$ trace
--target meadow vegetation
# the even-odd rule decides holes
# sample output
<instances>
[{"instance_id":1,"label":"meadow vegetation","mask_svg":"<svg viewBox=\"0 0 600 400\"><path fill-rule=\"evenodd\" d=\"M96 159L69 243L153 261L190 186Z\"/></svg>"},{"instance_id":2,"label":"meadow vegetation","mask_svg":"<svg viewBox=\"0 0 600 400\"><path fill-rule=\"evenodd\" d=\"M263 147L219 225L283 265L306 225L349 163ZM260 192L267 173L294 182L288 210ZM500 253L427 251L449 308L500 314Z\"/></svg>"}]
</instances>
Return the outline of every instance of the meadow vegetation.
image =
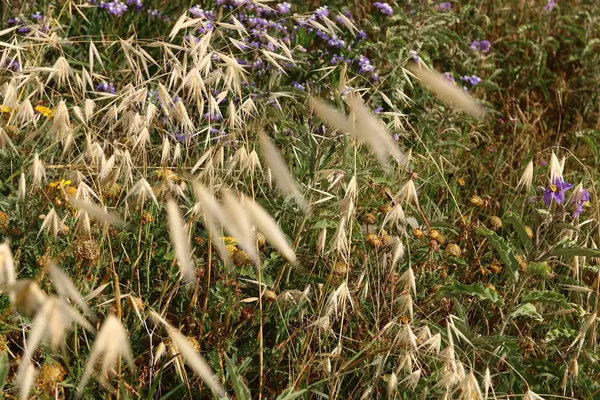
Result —
<instances>
[{"instance_id":1,"label":"meadow vegetation","mask_svg":"<svg viewBox=\"0 0 600 400\"><path fill-rule=\"evenodd\" d=\"M600 398L599 335L600 262L597 189L600 160L600 7L592 0L334 1L211 0L202 2L151 0L0 0L0 389L5 398L166 399L170 398L301 399L591 399Z\"/></svg>"}]
</instances>

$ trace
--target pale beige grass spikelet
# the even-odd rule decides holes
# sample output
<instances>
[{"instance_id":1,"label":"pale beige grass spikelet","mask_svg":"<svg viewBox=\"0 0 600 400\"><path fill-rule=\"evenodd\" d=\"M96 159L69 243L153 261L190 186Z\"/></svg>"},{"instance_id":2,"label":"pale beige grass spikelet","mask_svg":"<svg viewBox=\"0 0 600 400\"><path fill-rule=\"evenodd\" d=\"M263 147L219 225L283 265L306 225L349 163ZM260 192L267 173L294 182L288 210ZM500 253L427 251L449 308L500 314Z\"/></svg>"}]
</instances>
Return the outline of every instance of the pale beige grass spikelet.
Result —
<instances>
[{"instance_id":1,"label":"pale beige grass spikelet","mask_svg":"<svg viewBox=\"0 0 600 400\"><path fill-rule=\"evenodd\" d=\"M419 203L418 201L418 197L416 188L413 180L409 179L402 187L399 191L394 197L398 202L405 202L409 203L413 202L417 207Z\"/></svg>"},{"instance_id":2,"label":"pale beige grass spikelet","mask_svg":"<svg viewBox=\"0 0 600 400\"><path fill-rule=\"evenodd\" d=\"M527 192L531 187L533 179L533 175L534 169L533 162L531 159L527 165L522 174L516 188L518 192L518 190L523 189Z\"/></svg>"},{"instance_id":3,"label":"pale beige grass spikelet","mask_svg":"<svg viewBox=\"0 0 600 400\"><path fill-rule=\"evenodd\" d=\"M177 204L174 200L168 198L166 207L168 216L169 228L171 242L175 250L176 256L181 270L181 274L188 282L193 283L196 281L196 274L189 241L189 236L185 230L183 220Z\"/></svg>"},{"instance_id":4,"label":"pale beige grass spikelet","mask_svg":"<svg viewBox=\"0 0 600 400\"><path fill-rule=\"evenodd\" d=\"M46 177L46 172L45 167L42 161L40 160L38 152L36 151L30 171L30 173L33 178L33 186L39 186L45 181Z\"/></svg>"},{"instance_id":5,"label":"pale beige grass spikelet","mask_svg":"<svg viewBox=\"0 0 600 400\"><path fill-rule=\"evenodd\" d=\"M124 221L117 215L113 213L108 212L105 208L100 207L90 202L78 199L74 196L69 198L69 202L76 208L80 210L85 211L90 217L94 218L99 221L113 224L121 227L126 225Z\"/></svg>"},{"instance_id":6,"label":"pale beige grass spikelet","mask_svg":"<svg viewBox=\"0 0 600 400\"><path fill-rule=\"evenodd\" d=\"M44 218L41 226L37 236L38 238L42 232L46 231L50 231L55 239L58 235L59 219L57 214L54 208L51 208Z\"/></svg>"},{"instance_id":7,"label":"pale beige grass spikelet","mask_svg":"<svg viewBox=\"0 0 600 400\"><path fill-rule=\"evenodd\" d=\"M426 88L443 101L456 108L465 112L474 118L481 120L485 114L483 109L470 95L466 93L460 88L455 86L436 71L427 69L420 61L417 65L412 65L408 68L420 81Z\"/></svg>"},{"instance_id":8,"label":"pale beige grass spikelet","mask_svg":"<svg viewBox=\"0 0 600 400\"><path fill-rule=\"evenodd\" d=\"M307 204L294 178L288 169L284 159L273 143L271 141L262 131L259 135L259 139L261 151L277 185L282 193L287 196L292 196L305 213L308 209Z\"/></svg>"},{"instance_id":9,"label":"pale beige grass spikelet","mask_svg":"<svg viewBox=\"0 0 600 400\"><path fill-rule=\"evenodd\" d=\"M117 317L110 315L104 322L99 331L85 366L84 373L78 386L77 398L81 397L83 389L88 382L95 364L98 359L102 356L103 358L100 370L99 381L103 386L109 388L106 378L111 368L118 363L121 357L123 357L131 371L135 369L127 332Z\"/></svg>"},{"instance_id":10,"label":"pale beige grass spikelet","mask_svg":"<svg viewBox=\"0 0 600 400\"><path fill-rule=\"evenodd\" d=\"M25 99L19 107L15 117L20 127L23 127L32 122L35 124L36 122L35 113L32 105L29 99Z\"/></svg>"},{"instance_id":11,"label":"pale beige grass spikelet","mask_svg":"<svg viewBox=\"0 0 600 400\"><path fill-rule=\"evenodd\" d=\"M124 199L135 196L142 205L145 201L145 200L149 198L158 206L158 201L150 185L144 178L140 178L129 191Z\"/></svg>"},{"instance_id":12,"label":"pale beige grass spikelet","mask_svg":"<svg viewBox=\"0 0 600 400\"><path fill-rule=\"evenodd\" d=\"M18 193L18 199L23 202L26 198L27 193L27 189L26 178L25 173L21 172L19 180Z\"/></svg>"},{"instance_id":13,"label":"pale beige grass spikelet","mask_svg":"<svg viewBox=\"0 0 600 400\"><path fill-rule=\"evenodd\" d=\"M190 343L187 338L160 316L160 315L153 311L152 316L165 327L173 344L180 353L184 359L209 388L213 391L213 393L222 398L227 396L224 388L219 383L217 378L207 362L194 348Z\"/></svg>"},{"instance_id":14,"label":"pale beige grass spikelet","mask_svg":"<svg viewBox=\"0 0 600 400\"><path fill-rule=\"evenodd\" d=\"M226 221L222 221L223 225L227 228L231 236L237 239L241 247L254 262L258 263L258 255L256 249L256 240L255 235L252 229L252 222L250 216L245 209L249 206L241 203L231 191L225 188L222 192L224 210L223 217L226 217Z\"/></svg>"},{"instance_id":15,"label":"pale beige grass spikelet","mask_svg":"<svg viewBox=\"0 0 600 400\"><path fill-rule=\"evenodd\" d=\"M91 315L91 311L83 297L76 288L75 286L68 276L57 266L52 262L49 267L49 272L52 278L52 280L58 294L64 297L72 299L87 315Z\"/></svg>"},{"instance_id":16,"label":"pale beige grass spikelet","mask_svg":"<svg viewBox=\"0 0 600 400\"><path fill-rule=\"evenodd\" d=\"M296 254L279 228L274 218L258 204L249 198L245 198L244 205L257 228L265 237L289 262L296 262Z\"/></svg>"},{"instance_id":17,"label":"pale beige grass spikelet","mask_svg":"<svg viewBox=\"0 0 600 400\"><path fill-rule=\"evenodd\" d=\"M38 371L33 364L33 363L29 362L25 365L23 365L23 372L18 375L16 382L19 389L19 400L28 400L30 391L34 384Z\"/></svg>"},{"instance_id":18,"label":"pale beige grass spikelet","mask_svg":"<svg viewBox=\"0 0 600 400\"><path fill-rule=\"evenodd\" d=\"M16 274L13 256L8 241L0 245L0 289L4 291L4 286L11 286L15 284L16 280ZM14 303L14 294L11 290L9 292L11 303Z\"/></svg>"},{"instance_id":19,"label":"pale beige grass spikelet","mask_svg":"<svg viewBox=\"0 0 600 400\"><path fill-rule=\"evenodd\" d=\"M58 88L59 87L63 87L64 83L68 82L68 78L74 74L68 62L65 57L61 56L57 60L53 66L53 71L50 73L46 82L46 87L52 79L56 78Z\"/></svg>"},{"instance_id":20,"label":"pale beige grass spikelet","mask_svg":"<svg viewBox=\"0 0 600 400\"><path fill-rule=\"evenodd\" d=\"M17 154L19 154L17 150L12 141L4 129L0 127L0 149L5 150L7 145Z\"/></svg>"},{"instance_id":21,"label":"pale beige grass spikelet","mask_svg":"<svg viewBox=\"0 0 600 400\"><path fill-rule=\"evenodd\" d=\"M550 183L555 183L553 182L557 179L562 179L563 167L562 169L561 163L558 158L554 152L552 152L551 157L551 159L549 165Z\"/></svg>"}]
</instances>

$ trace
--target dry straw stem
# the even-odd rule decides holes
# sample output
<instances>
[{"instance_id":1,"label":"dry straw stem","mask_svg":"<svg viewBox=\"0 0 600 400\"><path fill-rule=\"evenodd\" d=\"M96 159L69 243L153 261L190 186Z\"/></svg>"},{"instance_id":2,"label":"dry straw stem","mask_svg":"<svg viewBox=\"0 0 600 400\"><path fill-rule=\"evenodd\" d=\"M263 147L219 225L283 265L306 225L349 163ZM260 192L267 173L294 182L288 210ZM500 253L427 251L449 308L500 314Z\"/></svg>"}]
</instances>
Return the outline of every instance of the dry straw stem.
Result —
<instances>
[{"instance_id":1,"label":"dry straw stem","mask_svg":"<svg viewBox=\"0 0 600 400\"><path fill-rule=\"evenodd\" d=\"M192 258L188 235L185 230L183 220L179 211L177 203L170 198L167 202L167 209L169 226L170 238L175 250L176 255L181 271L182 276L190 283L194 283L196 280L196 275L194 265Z\"/></svg>"},{"instance_id":2,"label":"dry straw stem","mask_svg":"<svg viewBox=\"0 0 600 400\"><path fill-rule=\"evenodd\" d=\"M228 398L224 388L219 383L215 375L206 360L198 353L194 349L185 336L165 320L157 313L152 310L151 314L154 319L164 325L170 337L173 344L190 366L209 388L220 398Z\"/></svg>"},{"instance_id":3,"label":"dry straw stem","mask_svg":"<svg viewBox=\"0 0 600 400\"><path fill-rule=\"evenodd\" d=\"M23 366L23 372L17 376L17 385L19 388L19 400L27 400L29 397L29 393L35 381L36 376L38 371L31 362L28 362L26 366Z\"/></svg>"},{"instance_id":4,"label":"dry straw stem","mask_svg":"<svg viewBox=\"0 0 600 400\"><path fill-rule=\"evenodd\" d=\"M264 158L281 192L285 195L291 195L296 200L298 204L304 212L307 212L308 206L293 176L288 169L284 159L267 135L262 132L259 135L260 147Z\"/></svg>"},{"instance_id":5,"label":"dry straw stem","mask_svg":"<svg viewBox=\"0 0 600 400\"><path fill-rule=\"evenodd\" d=\"M417 77L426 88L443 101L456 108L465 112L474 118L481 120L485 114L483 108L473 100L473 98L460 88L455 86L436 71L427 69L420 61L417 65L409 65L408 70Z\"/></svg>"}]
</instances>

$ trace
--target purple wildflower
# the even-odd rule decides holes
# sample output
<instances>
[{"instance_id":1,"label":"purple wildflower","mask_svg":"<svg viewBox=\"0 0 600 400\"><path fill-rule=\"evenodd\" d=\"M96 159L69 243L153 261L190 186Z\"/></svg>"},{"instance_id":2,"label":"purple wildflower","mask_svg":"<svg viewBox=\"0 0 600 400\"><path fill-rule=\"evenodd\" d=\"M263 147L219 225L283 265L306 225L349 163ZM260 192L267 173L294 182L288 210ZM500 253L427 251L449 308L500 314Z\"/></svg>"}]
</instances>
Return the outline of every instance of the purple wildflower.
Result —
<instances>
[{"instance_id":1,"label":"purple wildflower","mask_svg":"<svg viewBox=\"0 0 600 400\"><path fill-rule=\"evenodd\" d=\"M590 205L590 196L589 191L578 186L578 189L574 196L575 209L572 215L573 218L577 218L583 211L585 207Z\"/></svg>"},{"instance_id":2,"label":"purple wildflower","mask_svg":"<svg viewBox=\"0 0 600 400\"><path fill-rule=\"evenodd\" d=\"M327 8L327 6L321 6L315 10L313 16L312 15L311 19L321 19L328 16L329 15L329 11Z\"/></svg>"},{"instance_id":3,"label":"purple wildflower","mask_svg":"<svg viewBox=\"0 0 600 400\"><path fill-rule=\"evenodd\" d=\"M148 10L147 12L149 17L158 18L160 18L162 15L158 10L154 9L152 10Z\"/></svg>"},{"instance_id":4,"label":"purple wildflower","mask_svg":"<svg viewBox=\"0 0 600 400\"><path fill-rule=\"evenodd\" d=\"M555 0L549 0L547 4L544 6L544 10L548 12L552 11L557 5Z\"/></svg>"},{"instance_id":5,"label":"purple wildflower","mask_svg":"<svg viewBox=\"0 0 600 400\"><path fill-rule=\"evenodd\" d=\"M549 207L553 200L558 204L562 204L565 199L565 192L573 187L573 185L565 182L560 178L556 177L554 182L549 184L544 191L543 198L544 203Z\"/></svg>"},{"instance_id":6,"label":"purple wildflower","mask_svg":"<svg viewBox=\"0 0 600 400\"><path fill-rule=\"evenodd\" d=\"M106 10L110 15L117 16L122 16L124 13L128 8L126 4L122 2L117 0L114 0L110 2L103 2L100 4L100 8L102 8Z\"/></svg>"},{"instance_id":7,"label":"purple wildflower","mask_svg":"<svg viewBox=\"0 0 600 400\"><path fill-rule=\"evenodd\" d=\"M143 7L143 0L126 0L126 4L135 6L136 11L140 11Z\"/></svg>"},{"instance_id":8,"label":"purple wildflower","mask_svg":"<svg viewBox=\"0 0 600 400\"><path fill-rule=\"evenodd\" d=\"M392 136L392 138L396 143L399 139L399 135L397 133L393 133Z\"/></svg>"},{"instance_id":9,"label":"purple wildflower","mask_svg":"<svg viewBox=\"0 0 600 400\"><path fill-rule=\"evenodd\" d=\"M112 94L116 94L116 90L113 84L111 83L109 83L103 82L96 87L96 91L101 92L109 93Z\"/></svg>"},{"instance_id":10,"label":"purple wildflower","mask_svg":"<svg viewBox=\"0 0 600 400\"><path fill-rule=\"evenodd\" d=\"M14 72L18 72L20 69L20 64L18 60L13 58L7 58L1 66L0 64L0 68L4 69L11 70Z\"/></svg>"},{"instance_id":11,"label":"purple wildflower","mask_svg":"<svg viewBox=\"0 0 600 400\"><path fill-rule=\"evenodd\" d=\"M374 112L375 114L379 114L383 111L383 107L378 107L374 109Z\"/></svg>"},{"instance_id":12,"label":"purple wildflower","mask_svg":"<svg viewBox=\"0 0 600 400\"><path fill-rule=\"evenodd\" d=\"M286 2L278 4L277 4L275 8L276 8L278 12L282 14L286 14L290 12L291 10L291 4Z\"/></svg>"},{"instance_id":13,"label":"purple wildflower","mask_svg":"<svg viewBox=\"0 0 600 400\"><path fill-rule=\"evenodd\" d=\"M450 82L455 82L455 78L448 72L446 72L442 74L442 76L443 78Z\"/></svg>"},{"instance_id":14,"label":"purple wildflower","mask_svg":"<svg viewBox=\"0 0 600 400\"><path fill-rule=\"evenodd\" d=\"M36 11L38 12L35 12L32 16L33 19L38 21L42 19L43 17L41 13L42 12Z\"/></svg>"},{"instance_id":15,"label":"purple wildflower","mask_svg":"<svg viewBox=\"0 0 600 400\"><path fill-rule=\"evenodd\" d=\"M389 4L380 2L376 2L372 4L374 5L373 6L383 14L388 16L392 16L393 14L393 10L391 6Z\"/></svg>"},{"instance_id":16,"label":"purple wildflower","mask_svg":"<svg viewBox=\"0 0 600 400\"><path fill-rule=\"evenodd\" d=\"M472 76L465 76L461 77L461 80L467 82L473 86L475 86L480 83L481 83L482 79L474 75Z\"/></svg>"},{"instance_id":17,"label":"purple wildflower","mask_svg":"<svg viewBox=\"0 0 600 400\"><path fill-rule=\"evenodd\" d=\"M359 73L374 72L375 68L371 63L371 61L366 57L362 55L360 55L356 60L359 66Z\"/></svg>"},{"instance_id":18,"label":"purple wildflower","mask_svg":"<svg viewBox=\"0 0 600 400\"><path fill-rule=\"evenodd\" d=\"M416 51L412 50L410 50L409 53L409 57L416 63L420 62L419 61L419 56L418 56Z\"/></svg>"},{"instance_id":19,"label":"purple wildflower","mask_svg":"<svg viewBox=\"0 0 600 400\"><path fill-rule=\"evenodd\" d=\"M489 52L491 48L491 43L487 40L478 41L480 40L475 40L470 44L469 48L475 51L477 51L485 53Z\"/></svg>"},{"instance_id":20,"label":"purple wildflower","mask_svg":"<svg viewBox=\"0 0 600 400\"><path fill-rule=\"evenodd\" d=\"M293 81L292 83L292 87L298 90L300 90L304 91L305 89L305 85L303 84L298 83L297 81Z\"/></svg>"},{"instance_id":21,"label":"purple wildflower","mask_svg":"<svg viewBox=\"0 0 600 400\"><path fill-rule=\"evenodd\" d=\"M362 30L360 30L357 34L356 36L358 40L366 40L367 38L367 34Z\"/></svg>"},{"instance_id":22,"label":"purple wildflower","mask_svg":"<svg viewBox=\"0 0 600 400\"><path fill-rule=\"evenodd\" d=\"M438 10L445 11L451 10L452 6L452 3L450 2L443 2L438 5Z\"/></svg>"},{"instance_id":23,"label":"purple wildflower","mask_svg":"<svg viewBox=\"0 0 600 400\"><path fill-rule=\"evenodd\" d=\"M344 41L337 38L332 38L327 42L329 47L337 48L341 48L345 46L345 42Z\"/></svg>"}]
</instances>

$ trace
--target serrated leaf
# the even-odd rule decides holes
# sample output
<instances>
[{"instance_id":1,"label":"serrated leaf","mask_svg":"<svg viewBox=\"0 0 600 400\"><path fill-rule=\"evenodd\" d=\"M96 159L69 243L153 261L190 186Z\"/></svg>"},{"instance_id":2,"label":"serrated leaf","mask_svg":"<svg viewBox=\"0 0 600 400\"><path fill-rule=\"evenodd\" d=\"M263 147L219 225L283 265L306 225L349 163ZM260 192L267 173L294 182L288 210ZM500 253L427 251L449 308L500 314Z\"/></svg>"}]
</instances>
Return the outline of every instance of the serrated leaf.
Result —
<instances>
[{"instance_id":1,"label":"serrated leaf","mask_svg":"<svg viewBox=\"0 0 600 400\"><path fill-rule=\"evenodd\" d=\"M578 336L578 331L574 329L566 328L557 328L551 330L547 332L545 339L546 342L550 342L558 339L563 338L567 340L571 340Z\"/></svg>"},{"instance_id":2,"label":"serrated leaf","mask_svg":"<svg viewBox=\"0 0 600 400\"><path fill-rule=\"evenodd\" d=\"M524 317L531 318L537 321L543 321L543 317L538 313L534 305L530 303L525 303L518 307L514 312L510 314L509 318L512 319L522 316Z\"/></svg>"},{"instance_id":3,"label":"serrated leaf","mask_svg":"<svg viewBox=\"0 0 600 400\"><path fill-rule=\"evenodd\" d=\"M507 223L511 225L517 234L523 246L527 247L531 246L531 240L528 234L524 224L519 216L512 212L510 212L505 215L504 219Z\"/></svg>"},{"instance_id":4,"label":"serrated leaf","mask_svg":"<svg viewBox=\"0 0 600 400\"><path fill-rule=\"evenodd\" d=\"M487 238L488 241L492 246L498 253L502 262L503 262L506 267L510 269L514 276L515 280L518 279L519 263L516 259L513 251L508 244L505 239L499 236L494 232L487 228L482 227L477 229L477 233Z\"/></svg>"},{"instance_id":5,"label":"serrated leaf","mask_svg":"<svg viewBox=\"0 0 600 400\"><path fill-rule=\"evenodd\" d=\"M225 354L225 359L227 367L227 371L229 376L237 398L239 400L251 400L251 396L249 388L247 387L239 373L238 368L234 364L232 360Z\"/></svg>"},{"instance_id":6,"label":"serrated leaf","mask_svg":"<svg viewBox=\"0 0 600 400\"><path fill-rule=\"evenodd\" d=\"M577 247L563 247L561 248L557 248L551 251L550 255L557 257L563 256L570 257L578 256L587 257L600 257L600 250L596 249Z\"/></svg>"},{"instance_id":7,"label":"serrated leaf","mask_svg":"<svg viewBox=\"0 0 600 400\"><path fill-rule=\"evenodd\" d=\"M451 297L459 295L464 295L476 297L482 300L488 300L495 304L503 304L502 300L499 296L497 292L489 288L486 288L479 284L465 285L455 281L453 284L442 287L435 296L438 298L447 297Z\"/></svg>"},{"instance_id":8,"label":"serrated leaf","mask_svg":"<svg viewBox=\"0 0 600 400\"><path fill-rule=\"evenodd\" d=\"M535 291L524 296L522 300L523 303L545 303L555 305L565 309L571 309L572 307L569 303L564 295L551 291L543 290L545 291Z\"/></svg>"}]
</instances>

